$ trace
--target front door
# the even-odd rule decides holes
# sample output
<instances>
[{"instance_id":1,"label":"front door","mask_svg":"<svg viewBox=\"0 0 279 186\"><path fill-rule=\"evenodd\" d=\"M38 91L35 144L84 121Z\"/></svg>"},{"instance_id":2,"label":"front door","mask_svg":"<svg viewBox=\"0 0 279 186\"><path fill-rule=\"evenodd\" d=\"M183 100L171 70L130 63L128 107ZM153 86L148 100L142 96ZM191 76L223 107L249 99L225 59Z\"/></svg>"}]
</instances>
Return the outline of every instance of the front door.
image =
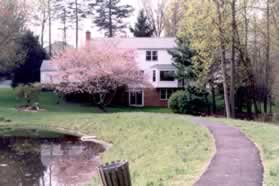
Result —
<instances>
[{"instance_id":1,"label":"front door","mask_svg":"<svg viewBox=\"0 0 279 186\"><path fill-rule=\"evenodd\" d=\"M143 107L144 105L144 94L143 90L139 89L132 89L134 90L130 90L129 93L129 104L130 106Z\"/></svg>"}]
</instances>

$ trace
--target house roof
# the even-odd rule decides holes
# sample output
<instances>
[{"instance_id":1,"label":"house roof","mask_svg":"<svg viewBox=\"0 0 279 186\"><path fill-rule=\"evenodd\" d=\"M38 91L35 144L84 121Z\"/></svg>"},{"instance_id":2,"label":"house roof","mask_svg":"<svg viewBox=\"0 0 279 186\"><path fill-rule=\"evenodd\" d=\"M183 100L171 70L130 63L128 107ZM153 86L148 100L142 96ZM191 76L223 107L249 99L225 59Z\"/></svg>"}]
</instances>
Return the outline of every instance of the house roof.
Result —
<instances>
[{"instance_id":1,"label":"house roof","mask_svg":"<svg viewBox=\"0 0 279 186\"><path fill-rule=\"evenodd\" d=\"M94 38L90 41L93 43L100 42L113 42L119 45L120 48L124 48L143 49L171 49L176 47L176 38Z\"/></svg>"}]
</instances>

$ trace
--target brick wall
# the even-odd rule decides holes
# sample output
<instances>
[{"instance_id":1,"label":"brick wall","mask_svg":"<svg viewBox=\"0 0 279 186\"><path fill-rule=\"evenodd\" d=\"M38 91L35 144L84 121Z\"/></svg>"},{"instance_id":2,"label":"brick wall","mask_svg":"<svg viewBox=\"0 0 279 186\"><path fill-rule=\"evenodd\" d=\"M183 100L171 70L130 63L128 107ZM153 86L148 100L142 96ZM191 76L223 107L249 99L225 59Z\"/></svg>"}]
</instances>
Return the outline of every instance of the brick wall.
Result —
<instances>
[{"instance_id":1,"label":"brick wall","mask_svg":"<svg viewBox=\"0 0 279 186\"><path fill-rule=\"evenodd\" d=\"M144 92L144 102L145 106L149 106L162 107L167 107L168 105L168 101L166 100L160 100L160 90L158 89L145 89Z\"/></svg>"}]
</instances>

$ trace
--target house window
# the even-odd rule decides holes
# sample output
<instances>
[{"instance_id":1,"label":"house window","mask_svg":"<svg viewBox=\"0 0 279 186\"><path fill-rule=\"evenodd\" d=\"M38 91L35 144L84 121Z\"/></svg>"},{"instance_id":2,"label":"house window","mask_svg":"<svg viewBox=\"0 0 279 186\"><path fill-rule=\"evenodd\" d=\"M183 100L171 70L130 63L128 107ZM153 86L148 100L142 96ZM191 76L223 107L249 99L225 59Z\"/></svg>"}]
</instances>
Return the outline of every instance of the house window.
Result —
<instances>
[{"instance_id":1,"label":"house window","mask_svg":"<svg viewBox=\"0 0 279 186\"><path fill-rule=\"evenodd\" d=\"M158 51L152 51L152 61L158 61Z\"/></svg>"},{"instance_id":2,"label":"house window","mask_svg":"<svg viewBox=\"0 0 279 186\"><path fill-rule=\"evenodd\" d=\"M146 51L146 61L158 61L158 51Z\"/></svg>"},{"instance_id":3,"label":"house window","mask_svg":"<svg viewBox=\"0 0 279 186\"><path fill-rule=\"evenodd\" d=\"M153 70L153 82L156 82L156 72L157 71Z\"/></svg>"},{"instance_id":4,"label":"house window","mask_svg":"<svg viewBox=\"0 0 279 186\"><path fill-rule=\"evenodd\" d=\"M132 106L141 107L139 106L144 106L144 94L143 90L137 89L132 89L134 90L130 90L129 93L129 105Z\"/></svg>"},{"instance_id":5,"label":"house window","mask_svg":"<svg viewBox=\"0 0 279 186\"><path fill-rule=\"evenodd\" d=\"M160 89L160 99L163 100L168 100L174 91L174 89Z\"/></svg>"},{"instance_id":6,"label":"house window","mask_svg":"<svg viewBox=\"0 0 279 186\"><path fill-rule=\"evenodd\" d=\"M175 79L175 71L160 71L160 81L174 81Z\"/></svg>"}]
</instances>

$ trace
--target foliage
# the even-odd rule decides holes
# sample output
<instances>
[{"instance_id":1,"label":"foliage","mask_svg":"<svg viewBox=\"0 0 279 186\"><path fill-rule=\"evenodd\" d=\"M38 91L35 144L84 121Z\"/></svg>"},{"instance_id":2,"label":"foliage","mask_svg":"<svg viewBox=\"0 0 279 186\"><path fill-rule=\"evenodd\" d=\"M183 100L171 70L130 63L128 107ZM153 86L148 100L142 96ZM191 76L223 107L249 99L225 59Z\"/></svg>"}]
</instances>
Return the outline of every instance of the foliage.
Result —
<instances>
[{"instance_id":1,"label":"foliage","mask_svg":"<svg viewBox=\"0 0 279 186\"><path fill-rule=\"evenodd\" d=\"M111 37L115 36L118 33L123 31L127 26L127 25L123 20L123 19L128 18L133 11L133 8L129 5L119 5L121 4L121 0L104 0L100 1L97 1L96 10L96 14L94 22L99 28L99 30L104 30L106 36Z\"/></svg>"},{"instance_id":2,"label":"foliage","mask_svg":"<svg viewBox=\"0 0 279 186\"><path fill-rule=\"evenodd\" d=\"M183 0L168 0L167 9L166 7L165 25L165 35L168 37L174 37L178 36L178 34L181 28L181 24L183 21L186 7L184 5Z\"/></svg>"},{"instance_id":3,"label":"foliage","mask_svg":"<svg viewBox=\"0 0 279 186\"><path fill-rule=\"evenodd\" d=\"M120 49L117 45L117 43L103 41L105 42L95 43L79 49L67 49L64 53L53 58L50 62L58 65L59 72L52 75L59 80L59 82L56 88L58 92L62 93L64 95L75 93L85 93L91 95L93 102L101 107L103 107L110 104L115 95L116 91L119 87L127 86L140 85L145 83L143 75L135 65L135 51L132 49Z\"/></svg>"},{"instance_id":4,"label":"foliage","mask_svg":"<svg viewBox=\"0 0 279 186\"><path fill-rule=\"evenodd\" d=\"M188 38L191 42L191 48L196 51L196 55L192 59L193 61L194 69L198 69L199 73L197 73L197 82L200 86L204 86L208 81L208 70L211 65L216 62L216 52L219 48L218 37L218 31L216 27L215 20L216 15L215 8L213 2L209 1L201 1L191 0L184 3L188 7L185 11L184 17L180 25L180 31L179 36L183 38Z\"/></svg>"},{"instance_id":5,"label":"foliage","mask_svg":"<svg viewBox=\"0 0 279 186\"><path fill-rule=\"evenodd\" d=\"M166 12L167 0L159 0L154 3L154 1L146 0L142 0L143 6L149 21L154 29L154 36L159 37L161 37L164 31L166 22Z\"/></svg>"},{"instance_id":6,"label":"foliage","mask_svg":"<svg viewBox=\"0 0 279 186\"><path fill-rule=\"evenodd\" d=\"M41 90L41 85L39 84L29 84L27 85L21 85L17 86L15 90L16 92L16 97L19 99L24 101L25 102L25 106L30 106L37 105L36 103L40 94Z\"/></svg>"},{"instance_id":7,"label":"foliage","mask_svg":"<svg viewBox=\"0 0 279 186\"><path fill-rule=\"evenodd\" d=\"M14 70L13 81L13 86L17 86L19 84L27 84L31 83L40 82L40 69L42 62L47 56L45 51L39 43L38 38L34 36L32 32L28 31L27 32L23 34L17 40L18 49L17 47L17 53L21 53L22 51L26 54L22 60L23 62Z\"/></svg>"},{"instance_id":8,"label":"foliage","mask_svg":"<svg viewBox=\"0 0 279 186\"><path fill-rule=\"evenodd\" d=\"M154 32L154 29L150 23L148 18L145 14L144 10L141 10L138 16L137 21L135 24L134 28L130 28L130 30L134 35L134 37L152 37Z\"/></svg>"},{"instance_id":9,"label":"foliage","mask_svg":"<svg viewBox=\"0 0 279 186\"><path fill-rule=\"evenodd\" d=\"M178 91L176 92L170 97L169 102L169 108L175 113L189 114L198 115L206 113L208 108L208 102L209 101L205 100L206 93L195 88L189 88L188 91Z\"/></svg>"},{"instance_id":10,"label":"foliage","mask_svg":"<svg viewBox=\"0 0 279 186\"><path fill-rule=\"evenodd\" d=\"M169 108L175 113L188 113L186 112L184 111L186 110L188 105L187 104L189 98L188 94L184 91L178 91L174 93L173 93L168 102Z\"/></svg>"},{"instance_id":11,"label":"foliage","mask_svg":"<svg viewBox=\"0 0 279 186\"><path fill-rule=\"evenodd\" d=\"M177 42L177 48L170 50L169 51L169 52L172 57L174 66L177 68L176 75L178 80L181 80L185 82L189 82L190 80L194 80L196 76L193 68L193 63L192 59L195 55L196 54L194 50L190 48L190 41L187 39L181 38L177 38L176 44ZM183 85L186 87L189 85Z\"/></svg>"},{"instance_id":12,"label":"foliage","mask_svg":"<svg viewBox=\"0 0 279 186\"><path fill-rule=\"evenodd\" d=\"M26 18L26 13L23 9L22 4L17 0L1 0L0 3L0 25L2 25L0 28L0 74L10 73L12 69L16 66L21 63L21 59L24 54L25 53L16 53L15 51L17 47L16 43L16 39L24 27Z\"/></svg>"}]
</instances>

